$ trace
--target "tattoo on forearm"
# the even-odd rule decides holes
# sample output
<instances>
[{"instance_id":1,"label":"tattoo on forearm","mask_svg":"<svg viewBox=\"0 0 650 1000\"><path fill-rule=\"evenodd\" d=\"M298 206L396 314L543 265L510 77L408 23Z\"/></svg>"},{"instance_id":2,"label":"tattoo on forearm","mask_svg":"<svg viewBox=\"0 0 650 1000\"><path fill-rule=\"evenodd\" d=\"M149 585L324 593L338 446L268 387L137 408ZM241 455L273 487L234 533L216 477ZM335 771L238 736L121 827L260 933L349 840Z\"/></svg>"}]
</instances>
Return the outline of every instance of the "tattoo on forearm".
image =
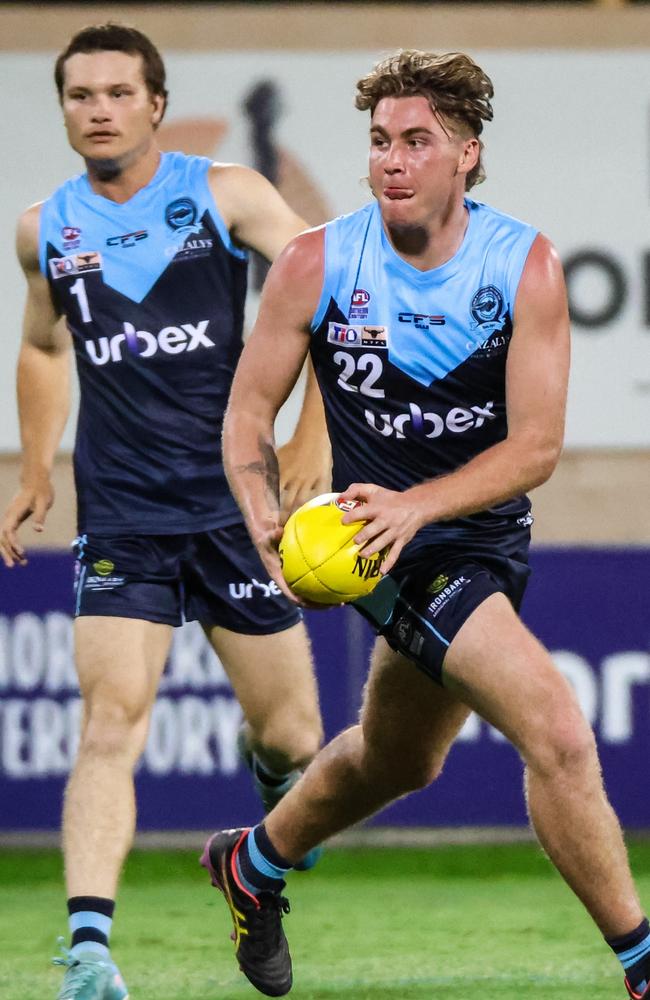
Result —
<instances>
[{"instance_id":1,"label":"tattoo on forearm","mask_svg":"<svg viewBox=\"0 0 650 1000\"><path fill-rule=\"evenodd\" d=\"M251 473L263 477L267 498L272 506L277 508L279 504L279 467L277 457L273 448L268 441L260 436L258 442L261 458L245 465L237 466L235 472L240 473Z\"/></svg>"}]
</instances>

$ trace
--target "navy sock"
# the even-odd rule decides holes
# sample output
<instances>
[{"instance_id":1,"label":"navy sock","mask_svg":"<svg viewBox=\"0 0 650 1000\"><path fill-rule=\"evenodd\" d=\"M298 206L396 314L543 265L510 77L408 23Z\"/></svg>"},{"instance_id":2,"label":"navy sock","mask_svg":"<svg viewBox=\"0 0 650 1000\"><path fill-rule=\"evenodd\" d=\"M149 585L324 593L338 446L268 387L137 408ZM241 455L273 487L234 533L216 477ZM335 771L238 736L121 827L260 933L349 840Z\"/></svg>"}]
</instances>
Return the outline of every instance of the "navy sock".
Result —
<instances>
[{"instance_id":1,"label":"navy sock","mask_svg":"<svg viewBox=\"0 0 650 1000\"><path fill-rule=\"evenodd\" d=\"M270 787L278 787L284 784L293 772L289 772L282 774L275 773L261 763L257 755L253 755L253 767L254 773L262 783Z\"/></svg>"},{"instance_id":2,"label":"navy sock","mask_svg":"<svg viewBox=\"0 0 650 1000\"><path fill-rule=\"evenodd\" d=\"M236 856L237 873L243 886L254 895L264 892L280 892L285 885L284 876L293 867L290 862L280 856L269 839L263 822L250 831L248 835L242 842Z\"/></svg>"},{"instance_id":3,"label":"navy sock","mask_svg":"<svg viewBox=\"0 0 650 1000\"><path fill-rule=\"evenodd\" d=\"M71 950L73 954L86 950L92 950L108 954L109 940L115 904L113 900L100 897L86 896L76 896L68 899L69 927L72 935L71 944Z\"/></svg>"},{"instance_id":4,"label":"navy sock","mask_svg":"<svg viewBox=\"0 0 650 1000\"><path fill-rule=\"evenodd\" d=\"M650 924L647 918L644 918L637 928L625 935L615 938L605 938L606 941L618 957L624 969L626 978L633 991L640 996L647 988L650 982Z\"/></svg>"}]
</instances>

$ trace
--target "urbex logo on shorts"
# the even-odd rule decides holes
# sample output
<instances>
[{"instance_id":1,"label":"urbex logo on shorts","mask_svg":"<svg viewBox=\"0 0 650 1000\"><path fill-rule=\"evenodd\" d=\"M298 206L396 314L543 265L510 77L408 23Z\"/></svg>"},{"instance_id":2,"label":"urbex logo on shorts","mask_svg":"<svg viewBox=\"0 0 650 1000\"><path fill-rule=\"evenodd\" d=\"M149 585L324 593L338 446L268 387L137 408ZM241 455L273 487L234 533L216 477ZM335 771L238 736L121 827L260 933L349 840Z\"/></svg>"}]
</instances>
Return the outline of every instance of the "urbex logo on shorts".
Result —
<instances>
[{"instance_id":1,"label":"urbex logo on shorts","mask_svg":"<svg viewBox=\"0 0 650 1000\"><path fill-rule=\"evenodd\" d=\"M124 332L117 334L110 338L101 336L98 341L86 340L85 345L88 354L94 365L103 365L109 362L121 362L123 344L131 354L146 358L156 354L159 350L166 354L176 354L193 351L200 347L212 348L217 345L205 334L210 320L204 320L195 325L182 323L180 327L172 326L165 327L156 335L146 331L138 330L130 323L124 322Z\"/></svg>"},{"instance_id":2,"label":"urbex logo on shorts","mask_svg":"<svg viewBox=\"0 0 650 1000\"><path fill-rule=\"evenodd\" d=\"M261 582L254 578L249 582L229 583L229 592L231 597L236 600L249 599L252 597L254 589L261 591L261 596L266 598L279 595L281 591L277 584L273 580L269 580L268 584Z\"/></svg>"},{"instance_id":3,"label":"urbex logo on shorts","mask_svg":"<svg viewBox=\"0 0 650 1000\"><path fill-rule=\"evenodd\" d=\"M406 435L406 426L410 425L411 436L425 437L429 439L438 437L446 430L455 433L462 433L468 430L481 427L488 420L496 420L496 415L493 411L494 402L490 401L482 406L474 405L468 408L462 407L452 407L444 417L434 412L423 412L416 403L409 403L409 412L392 418L389 414L375 414L368 410L364 410L367 423L385 437L395 435L397 439L404 439Z\"/></svg>"}]
</instances>

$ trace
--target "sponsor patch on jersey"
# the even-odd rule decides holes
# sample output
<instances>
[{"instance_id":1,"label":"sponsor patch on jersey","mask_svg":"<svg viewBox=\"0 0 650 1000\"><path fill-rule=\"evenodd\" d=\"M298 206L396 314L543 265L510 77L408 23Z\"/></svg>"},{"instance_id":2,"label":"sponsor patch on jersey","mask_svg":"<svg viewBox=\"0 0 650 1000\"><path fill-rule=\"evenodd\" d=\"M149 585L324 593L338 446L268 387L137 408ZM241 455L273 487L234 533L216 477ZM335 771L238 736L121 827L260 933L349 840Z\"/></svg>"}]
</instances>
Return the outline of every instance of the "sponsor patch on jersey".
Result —
<instances>
[{"instance_id":1,"label":"sponsor patch on jersey","mask_svg":"<svg viewBox=\"0 0 650 1000\"><path fill-rule=\"evenodd\" d=\"M59 258L50 258L49 265L51 275L54 280L83 273L102 270L102 262L101 253L94 251L86 251L88 252L74 254Z\"/></svg>"},{"instance_id":2,"label":"sponsor patch on jersey","mask_svg":"<svg viewBox=\"0 0 650 1000\"><path fill-rule=\"evenodd\" d=\"M165 249L165 255L173 260L174 263L195 259L201 257L208 257L212 252L214 242L209 233L205 230L198 230L206 236L196 237L186 237L181 245L177 244L173 244Z\"/></svg>"},{"instance_id":3,"label":"sponsor patch on jersey","mask_svg":"<svg viewBox=\"0 0 650 1000\"><path fill-rule=\"evenodd\" d=\"M364 289L358 288L354 290L351 300L349 315L349 320L363 320L367 319L369 309L368 306L371 298L370 293Z\"/></svg>"},{"instance_id":4,"label":"sponsor patch on jersey","mask_svg":"<svg viewBox=\"0 0 650 1000\"><path fill-rule=\"evenodd\" d=\"M328 326L328 342L351 348L375 348L388 349L388 327L384 326L362 325L347 325L334 322L330 322Z\"/></svg>"},{"instance_id":5,"label":"sponsor patch on jersey","mask_svg":"<svg viewBox=\"0 0 650 1000\"><path fill-rule=\"evenodd\" d=\"M446 323L446 318L444 314L439 314L435 315L420 313L400 312L398 318L400 323L413 324L416 329L423 330L428 330L434 326L444 326Z\"/></svg>"},{"instance_id":6,"label":"sponsor patch on jersey","mask_svg":"<svg viewBox=\"0 0 650 1000\"><path fill-rule=\"evenodd\" d=\"M139 242L148 238L148 232L145 230L141 230L107 238L106 245L111 247L115 246L124 247L128 247L135 246L137 242Z\"/></svg>"},{"instance_id":7,"label":"sponsor patch on jersey","mask_svg":"<svg viewBox=\"0 0 650 1000\"><path fill-rule=\"evenodd\" d=\"M174 230L182 230L187 229L195 225L198 214L198 209L196 203L189 197L181 197L168 204L165 209L165 220L168 226Z\"/></svg>"},{"instance_id":8,"label":"sponsor patch on jersey","mask_svg":"<svg viewBox=\"0 0 650 1000\"><path fill-rule=\"evenodd\" d=\"M478 289L471 300L470 310L473 321L472 328L476 329L478 327L485 333L503 329L505 321L505 308L504 297L501 291L493 285L487 285Z\"/></svg>"},{"instance_id":9,"label":"sponsor patch on jersey","mask_svg":"<svg viewBox=\"0 0 650 1000\"><path fill-rule=\"evenodd\" d=\"M64 251L68 251L74 249L80 245L81 241L81 229L75 226L66 226L61 229L61 234L63 241L63 247Z\"/></svg>"}]
</instances>

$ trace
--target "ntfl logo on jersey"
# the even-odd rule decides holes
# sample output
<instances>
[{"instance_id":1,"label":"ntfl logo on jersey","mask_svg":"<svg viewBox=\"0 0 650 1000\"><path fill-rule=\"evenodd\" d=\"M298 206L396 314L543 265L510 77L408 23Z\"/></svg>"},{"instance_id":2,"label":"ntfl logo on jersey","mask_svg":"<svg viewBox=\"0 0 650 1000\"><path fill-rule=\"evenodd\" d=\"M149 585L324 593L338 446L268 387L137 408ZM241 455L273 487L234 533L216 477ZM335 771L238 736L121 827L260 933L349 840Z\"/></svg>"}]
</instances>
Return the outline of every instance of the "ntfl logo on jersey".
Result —
<instances>
[{"instance_id":1,"label":"ntfl logo on jersey","mask_svg":"<svg viewBox=\"0 0 650 1000\"><path fill-rule=\"evenodd\" d=\"M384 326L362 325L352 325L330 322L328 326L328 342L351 348L373 348L388 349L388 327Z\"/></svg>"}]
</instances>

